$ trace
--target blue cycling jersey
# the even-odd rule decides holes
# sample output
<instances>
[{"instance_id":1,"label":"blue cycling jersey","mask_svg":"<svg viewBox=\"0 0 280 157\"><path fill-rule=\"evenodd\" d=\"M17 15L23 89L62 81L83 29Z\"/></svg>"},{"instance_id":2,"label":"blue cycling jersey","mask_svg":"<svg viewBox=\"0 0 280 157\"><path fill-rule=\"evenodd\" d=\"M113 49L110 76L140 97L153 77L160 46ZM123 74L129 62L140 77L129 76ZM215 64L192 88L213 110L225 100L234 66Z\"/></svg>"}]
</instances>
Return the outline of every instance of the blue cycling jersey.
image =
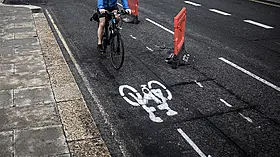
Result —
<instances>
[{"instance_id":1,"label":"blue cycling jersey","mask_svg":"<svg viewBox=\"0 0 280 157\"><path fill-rule=\"evenodd\" d=\"M111 8L115 7L116 5L117 7L117 0L98 0L98 9ZM122 0L123 9L129 9L128 2L127 0Z\"/></svg>"}]
</instances>

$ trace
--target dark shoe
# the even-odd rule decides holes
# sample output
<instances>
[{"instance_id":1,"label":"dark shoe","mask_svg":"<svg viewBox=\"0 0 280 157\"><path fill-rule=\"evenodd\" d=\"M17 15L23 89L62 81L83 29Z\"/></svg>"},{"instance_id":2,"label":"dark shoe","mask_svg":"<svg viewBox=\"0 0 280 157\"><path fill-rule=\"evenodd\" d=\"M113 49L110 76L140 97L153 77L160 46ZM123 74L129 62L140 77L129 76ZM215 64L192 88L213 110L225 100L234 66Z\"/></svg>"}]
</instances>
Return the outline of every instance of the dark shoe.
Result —
<instances>
[{"instance_id":1,"label":"dark shoe","mask_svg":"<svg viewBox=\"0 0 280 157\"><path fill-rule=\"evenodd\" d=\"M102 44L98 44L97 48L100 53L103 54L104 52L103 45Z\"/></svg>"}]
</instances>

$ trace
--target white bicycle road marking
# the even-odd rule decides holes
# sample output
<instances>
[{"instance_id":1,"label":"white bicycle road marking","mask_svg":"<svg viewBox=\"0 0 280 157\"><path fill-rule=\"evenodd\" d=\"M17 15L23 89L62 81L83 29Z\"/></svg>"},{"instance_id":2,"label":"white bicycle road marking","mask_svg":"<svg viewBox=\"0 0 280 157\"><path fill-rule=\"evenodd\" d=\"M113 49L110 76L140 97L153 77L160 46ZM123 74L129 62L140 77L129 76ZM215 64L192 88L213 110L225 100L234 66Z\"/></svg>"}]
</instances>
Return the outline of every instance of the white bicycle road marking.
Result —
<instances>
[{"instance_id":1,"label":"white bicycle road marking","mask_svg":"<svg viewBox=\"0 0 280 157\"><path fill-rule=\"evenodd\" d=\"M119 88L119 92L123 99L133 106L137 106L136 107L140 106L149 114L149 118L154 122L159 123L163 122L162 118L159 117L154 114L155 111L157 111L155 107L151 106L152 107L148 107L147 105L152 99L157 105L158 103L157 108L160 110L167 110L166 113L169 116L173 116L178 114L177 112L171 109L168 105L167 100L171 100L172 99L172 95L170 91L162 84L157 81L153 80L148 82L148 86L146 85L141 85L142 89L143 96L134 88L128 85L121 85ZM152 84L160 86L166 93L168 97L164 96L164 95L161 89L153 89ZM125 95L124 89L131 91ZM131 99L126 96L130 96L133 100L129 100Z\"/></svg>"}]
</instances>

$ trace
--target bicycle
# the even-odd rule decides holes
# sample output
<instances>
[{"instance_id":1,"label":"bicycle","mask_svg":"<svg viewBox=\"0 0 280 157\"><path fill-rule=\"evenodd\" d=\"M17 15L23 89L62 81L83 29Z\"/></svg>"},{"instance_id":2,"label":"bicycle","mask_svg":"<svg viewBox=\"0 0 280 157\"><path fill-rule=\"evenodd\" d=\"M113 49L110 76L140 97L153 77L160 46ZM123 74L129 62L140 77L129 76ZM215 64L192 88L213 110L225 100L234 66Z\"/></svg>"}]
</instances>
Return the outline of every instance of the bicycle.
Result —
<instances>
[{"instance_id":1,"label":"bicycle","mask_svg":"<svg viewBox=\"0 0 280 157\"><path fill-rule=\"evenodd\" d=\"M124 53L125 53L124 49L124 45L123 40L119 31L120 29L118 26L116 16L118 14L123 15L128 14L122 10L123 11L112 12L106 11L105 15L106 13L105 19L106 19L103 37L102 41L103 45L104 52L106 52L107 46L110 45L110 55L112 66L117 70L121 68L123 64L124 60Z\"/></svg>"}]
</instances>

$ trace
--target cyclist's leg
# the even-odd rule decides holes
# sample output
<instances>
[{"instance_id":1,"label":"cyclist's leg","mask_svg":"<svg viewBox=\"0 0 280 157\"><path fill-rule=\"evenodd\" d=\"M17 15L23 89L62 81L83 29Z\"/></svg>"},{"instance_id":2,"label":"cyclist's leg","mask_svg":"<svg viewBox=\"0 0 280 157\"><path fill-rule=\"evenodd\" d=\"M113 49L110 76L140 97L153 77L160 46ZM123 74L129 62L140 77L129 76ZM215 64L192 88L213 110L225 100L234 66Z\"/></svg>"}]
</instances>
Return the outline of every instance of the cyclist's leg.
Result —
<instances>
[{"instance_id":1,"label":"cyclist's leg","mask_svg":"<svg viewBox=\"0 0 280 157\"><path fill-rule=\"evenodd\" d=\"M97 34L98 32L98 45L102 44L102 39L104 31L105 23L105 17L101 17L100 19L99 17L99 23L98 30Z\"/></svg>"},{"instance_id":2,"label":"cyclist's leg","mask_svg":"<svg viewBox=\"0 0 280 157\"><path fill-rule=\"evenodd\" d=\"M105 24L106 20L105 21L105 16L103 15L98 11L99 20L97 33L98 37L98 42L97 47L100 52L101 52L105 51L103 49L102 43L102 39L103 37Z\"/></svg>"}]
</instances>

